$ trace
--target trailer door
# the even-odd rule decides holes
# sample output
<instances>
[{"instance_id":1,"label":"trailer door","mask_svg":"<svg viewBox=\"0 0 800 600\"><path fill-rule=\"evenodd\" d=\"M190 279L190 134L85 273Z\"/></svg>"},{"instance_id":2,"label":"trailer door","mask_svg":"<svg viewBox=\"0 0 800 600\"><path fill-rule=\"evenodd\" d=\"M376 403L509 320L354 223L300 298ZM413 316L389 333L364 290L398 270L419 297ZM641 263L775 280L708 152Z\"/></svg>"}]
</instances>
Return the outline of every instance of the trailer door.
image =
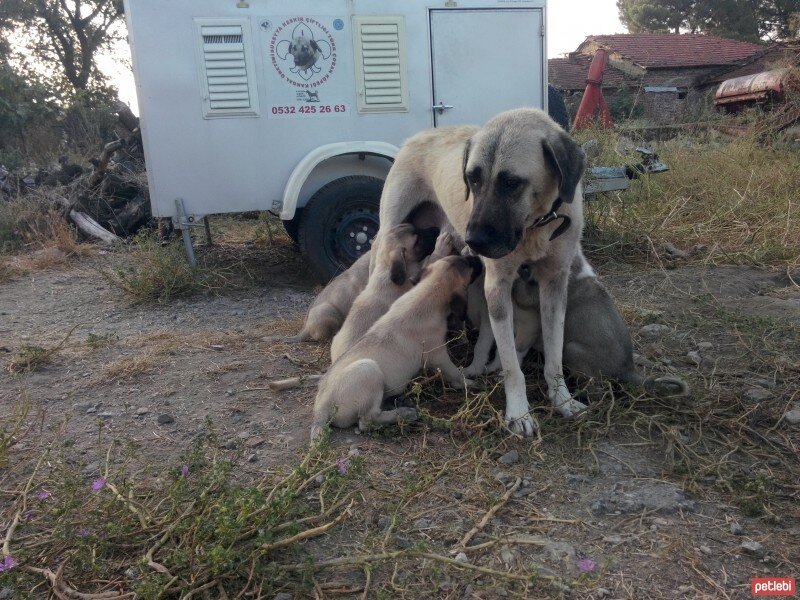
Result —
<instances>
[{"instance_id":1,"label":"trailer door","mask_svg":"<svg viewBox=\"0 0 800 600\"><path fill-rule=\"evenodd\" d=\"M526 107L544 108L545 83L543 14L541 9L516 8L512 9L434 9L430 11L430 26L433 82L432 105L435 126L466 124L481 125L497 113L511 108Z\"/></svg>"}]
</instances>

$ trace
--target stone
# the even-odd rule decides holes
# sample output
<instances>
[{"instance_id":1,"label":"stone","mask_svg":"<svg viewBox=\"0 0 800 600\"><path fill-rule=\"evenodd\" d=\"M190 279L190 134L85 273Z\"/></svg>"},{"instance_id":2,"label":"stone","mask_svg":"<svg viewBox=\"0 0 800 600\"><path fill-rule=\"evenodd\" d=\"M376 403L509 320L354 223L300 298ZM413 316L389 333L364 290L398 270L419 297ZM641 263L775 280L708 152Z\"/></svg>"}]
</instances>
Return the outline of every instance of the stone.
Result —
<instances>
[{"instance_id":1,"label":"stone","mask_svg":"<svg viewBox=\"0 0 800 600\"><path fill-rule=\"evenodd\" d=\"M508 452L501 456L498 460L501 464L508 466L515 464L520 460L519 452L515 449Z\"/></svg>"},{"instance_id":2,"label":"stone","mask_svg":"<svg viewBox=\"0 0 800 600\"><path fill-rule=\"evenodd\" d=\"M769 399L773 397L773 394L768 390L761 388L755 387L749 389L745 392L745 396L750 400L755 401L761 401Z\"/></svg>"},{"instance_id":3,"label":"stone","mask_svg":"<svg viewBox=\"0 0 800 600\"><path fill-rule=\"evenodd\" d=\"M245 442L245 446L249 448L255 448L265 443L266 440L262 437L258 436L253 436L248 438Z\"/></svg>"},{"instance_id":4,"label":"stone","mask_svg":"<svg viewBox=\"0 0 800 600\"><path fill-rule=\"evenodd\" d=\"M574 486L591 483L591 479L585 475L581 474L566 474L566 483L569 485Z\"/></svg>"},{"instance_id":5,"label":"stone","mask_svg":"<svg viewBox=\"0 0 800 600\"><path fill-rule=\"evenodd\" d=\"M636 480L615 485L609 493L591 503L590 508L594 515L622 513L627 514L637 513L644 510L661 514L673 514L681 510L693 512L697 510L696 503L686 497L685 493L675 485L664 482L644 480Z\"/></svg>"},{"instance_id":6,"label":"stone","mask_svg":"<svg viewBox=\"0 0 800 600\"><path fill-rule=\"evenodd\" d=\"M743 553L760 558L764 557L766 554L766 550L762 544L756 541L744 541L740 547Z\"/></svg>"},{"instance_id":7,"label":"stone","mask_svg":"<svg viewBox=\"0 0 800 600\"><path fill-rule=\"evenodd\" d=\"M253 453L254 454L250 454L246 459L247 462L249 463L253 463L257 462L258 458L257 454Z\"/></svg>"},{"instance_id":8,"label":"stone","mask_svg":"<svg viewBox=\"0 0 800 600\"><path fill-rule=\"evenodd\" d=\"M624 541L623 537L614 533L613 535L604 536L601 541L616 545L623 543Z\"/></svg>"},{"instance_id":9,"label":"stone","mask_svg":"<svg viewBox=\"0 0 800 600\"><path fill-rule=\"evenodd\" d=\"M800 423L800 408L796 408L788 411L784 414L784 419L787 423L792 424L796 424Z\"/></svg>"},{"instance_id":10,"label":"stone","mask_svg":"<svg viewBox=\"0 0 800 600\"><path fill-rule=\"evenodd\" d=\"M130 580L136 579L138 575L137 570L132 567L127 568L124 573L126 578Z\"/></svg>"},{"instance_id":11,"label":"stone","mask_svg":"<svg viewBox=\"0 0 800 600\"><path fill-rule=\"evenodd\" d=\"M430 520L425 518L421 518L416 520L413 525L415 529L422 530L431 528L432 524Z\"/></svg>"},{"instance_id":12,"label":"stone","mask_svg":"<svg viewBox=\"0 0 800 600\"><path fill-rule=\"evenodd\" d=\"M612 592L609 590L605 588L597 588L594 593L595 597L599 600L602 600L606 598L611 596Z\"/></svg>"},{"instance_id":13,"label":"stone","mask_svg":"<svg viewBox=\"0 0 800 600\"><path fill-rule=\"evenodd\" d=\"M504 564L508 567L512 567L517 563L518 556L512 549L507 546L503 546L500 551L500 557Z\"/></svg>"},{"instance_id":14,"label":"stone","mask_svg":"<svg viewBox=\"0 0 800 600\"><path fill-rule=\"evenodd\" d=\"M504 485L508 483L512 480L512 476L508 473L504 471L499 471L495 473L495 479Z\"/></svg>"},{"instance_id":15,"label":"stone","mask_svg":"<svg viewBox=\"0 0 800 600\"><path fill-rule=\"evenodd\" d=\"M138 416L143 416L149 413L149 409L145 407L141 407L137 409L135 414Z\"/></svg>"},{"instance_id":16,"label":"stone","mask_svg":"<svg viewBox=\"0 0 800 600\"><path fill-rule=\"evenodd\" d=\"M469 560L465 552L459 552L454 558L455 561L466 564L469 564Z\"/></svg>"},{"instance_id":17,"label":"stone","mask_svg":"<svg viewBox=\"0 0 800 600\"><path fill-rule=\"evenodd\" d=\"M712 349L713 347L713 343L705 341L701 342L700 341L697 345L698 350L703 351L707 351Z\"/></svg>"},{"instance_id":18,"label":"stone","mask_svg":"<svg viewBox=\"0 0 800 600\"><path fill-rule=\"evenodd\" d=\"M689 360L691 362L699 366L703 361L702 357L698 351L689 351L686 356Z\"/></svg>"},{"instance_id":19,"label":"stone","mask_svg":"<svg viewBox=\"0 0 800 600\"><path fill-rule=\"evenodd\" d=\"M0 600L4 600L9 599L14 597L14 592L12 588L8 587L3 587L1 588L0 589Z\"/></svg>"},{"instance_id":20,"label":"stone","mask_svg":"<svg viewBox=\"0 0 800 600\"><path fill-rule=\"evenodd\" d=\"M157 417L157 423L160 425L167 425L175 423L175 417L171 415L167 414L162 414Z\"/></svg>"},{"instance_id":21,"label":"stone","mask_svg":"<svg viewBox=\"0 0 800 600\"><path fill-rule=\"evenodd\" d=\"M701 545L699 548L700 552L707 555L712 555L713 553L710 547L709 547L705 545Z\"/></svg>"},{"instance_id":22,"label":"stone","mask_svg":"<svg viewBox=\"0 0 800 600\"><path fill-rule=\"evenodd\" d=\"M100 413L99 414L98 412L97 417L106 419L111 418L118 416L114 413L109 411L105 411Z\"/></svg>"},{"instance_id":23,"label":"stone","mask_svg":"<svg viewBox=\"0 0 800 600\"><path fill-rule=\"evenodd\" d=\"M644 338L657 339L661 337L670 330L669 326L661 324L654 323L652 324L646 325L639 329L639 335Z\"/></svg>"},{"instance_id":24,"label":"stone","mask_svg":"<svg viewBox=\"0 0 800 600\"><path fill-rule=\"evenodd\" d=\"M377 526L380 531L385 531L390 527L392 520L388 515L380 515L377 521Z\"/></svg>"},{"instance_id":25,"label":"stone","mask_svg":"<svg viewBox=\"0 0 800 600\"><path fill-rule=\"evenodd\" d=\"M744 531L742 526L738 523L734 522L732 522L730 526L731 535L732 534L738 536L743 535Z\"/></svg>"},{"instance_id":26,"label":"stone","mask_svg":"<svg viewBox=\"0 0 800 600\"><path fill-rule=\"evenodd\" d=\"M273 598L273 600L293 600L294 596L292 594L284 592L283 592L276 594Z\"/></svg>"},{"instance_id":27,"label":"stone","mask_svg":"<svg viewBox=\"0 0 800 600\"><path fill-rule=\"evenodd\" d=\"M98 472L101 466L99 462L95 461L86 465L82 470L83 475L92 475Z\"/></svg>"},{"instance_id":28,"label":"stone","mask_svg":"<svg viewBox=\"0 0 800 600\"><path fill-rule=\"evenodd\" d=\"M679 593L686 594L690 593L693 591L693 587L688 585L681 585L683 586L679 586L678 591Z\"/></svg>"}]
</instances>

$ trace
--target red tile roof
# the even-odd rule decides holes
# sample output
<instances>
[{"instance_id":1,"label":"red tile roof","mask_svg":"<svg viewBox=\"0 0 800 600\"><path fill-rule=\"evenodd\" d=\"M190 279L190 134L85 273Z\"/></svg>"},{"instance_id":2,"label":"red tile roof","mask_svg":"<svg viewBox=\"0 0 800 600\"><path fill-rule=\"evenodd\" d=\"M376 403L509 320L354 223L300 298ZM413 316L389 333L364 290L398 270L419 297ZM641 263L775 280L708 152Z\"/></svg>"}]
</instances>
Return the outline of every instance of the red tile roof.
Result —
<instances>
[{"instance_id":1,"label":"red tile roof","mask_svg":"<svg viewBox=\"0 0 800 600\"><path fill-rule=\"evenodd\" d=\"M557 88L563 90L585 90L589 67L593 57L588 55L572 54L565 58L548 59L548 81ZM604 72L602 88L638 87L640 80L621 71L607 64Z\"/></svg>"},{"instance_id":2,"label":"red tile roof","mask_svg":"<svg viewBox=\"0 0 800 600\"><path fill-rule=\"evenodd\" d=\"M637 64L648 69L713 66L735 64L763 50L764 46L752 43L697 34L615 34L588 36L576 51L582 52L585 46L589 46L593 42L608 49L613 53L617 53Z\"/></svg>"}]
</instances>

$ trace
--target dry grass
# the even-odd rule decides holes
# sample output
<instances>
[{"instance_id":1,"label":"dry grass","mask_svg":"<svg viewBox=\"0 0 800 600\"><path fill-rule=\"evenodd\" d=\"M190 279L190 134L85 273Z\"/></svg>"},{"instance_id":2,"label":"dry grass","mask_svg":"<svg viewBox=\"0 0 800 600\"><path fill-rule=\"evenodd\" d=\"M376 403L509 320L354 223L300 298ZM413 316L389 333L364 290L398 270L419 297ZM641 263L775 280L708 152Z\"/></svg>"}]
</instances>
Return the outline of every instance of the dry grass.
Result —
<instances>
[{"instance_id":1,"label":"dry grass","mask_svg":"<svg viewBox=\"0 0 800 600\"><path fill-rule=\"evenodd\" d=\"M685 251L695 250L695 259L709 263L747 263L759 265L800 265L800 153L786 149L766 147L752 138L728 139L714 133L705 132L705 141L681 137L656 144L660 158L669 164L671 171L633 182L629 191L609 195L587 202L589 248L608 258L645 256L652 260L665 242ZM579 134L581 139L600 138L603 149L595 164L622 164L627 157L616 152L618 137L615 133L592 131Z\"/></svg>"}]
</instances>

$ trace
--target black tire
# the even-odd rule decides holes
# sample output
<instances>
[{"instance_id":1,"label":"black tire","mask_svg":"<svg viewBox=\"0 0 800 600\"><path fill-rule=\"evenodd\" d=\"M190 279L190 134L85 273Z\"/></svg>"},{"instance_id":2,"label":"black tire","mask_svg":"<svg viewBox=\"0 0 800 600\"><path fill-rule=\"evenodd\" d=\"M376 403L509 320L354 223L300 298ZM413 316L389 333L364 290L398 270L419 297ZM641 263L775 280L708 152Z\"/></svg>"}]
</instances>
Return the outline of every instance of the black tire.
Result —
<instances>
[{"instance_id":1,"label":"black tire","mask_svg":"<svg viewBox=\"0 0 800 600\"><path fill-rule=\"evenodd\" d=\"M354 263L359 257L370 249L370 242L378 230L379 202L384 183L381 179L365 176L349 176L332 181L318 190L305 206L298 232L299 244L319 281L325 283Z\"/></svg>"},{"instance_id":2,"label":"black tire","mask_svg":"<svg viewBox=\"0 0 800 600\"><path fill-rule=\"evenodd\" d=\"M552 85L548 83L548 115L566 131L570 132L570 120L564 99L558 89Z\"/></svg>"},{"instance_id":3,"label":"black tire","mask_svg":"<svg viewBox=\"0 0 800 600\"><path fill-rule=\"evenodd\" d=\"M296 209L294 218L290 220L282 220L283 225L285 230L294 243L299 243L299 228L303 212L302 208Z\"/></svg>"}]
</instances>

